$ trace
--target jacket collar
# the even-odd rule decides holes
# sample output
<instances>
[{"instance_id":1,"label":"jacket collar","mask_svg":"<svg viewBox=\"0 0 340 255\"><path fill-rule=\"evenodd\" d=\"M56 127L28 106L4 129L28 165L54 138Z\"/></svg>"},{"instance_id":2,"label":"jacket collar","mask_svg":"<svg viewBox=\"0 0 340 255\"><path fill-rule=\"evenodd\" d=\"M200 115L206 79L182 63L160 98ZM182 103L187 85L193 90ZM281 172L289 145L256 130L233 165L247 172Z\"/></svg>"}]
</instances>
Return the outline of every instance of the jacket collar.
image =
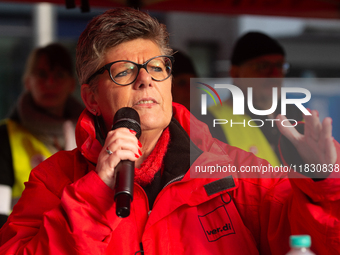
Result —
<instances>
[{"instance_id":1,"label":"jacket collar","mask_svg":"<svg viewBox=\"0 0 340 255\"><path fill-rule=\"evenodd\" d=\"M96 137L96 133L94 121L95 116L86 109L81 113L81 114L77 123L76 128L76 140L77 146L80 151L84 157L93 163L97 164L97 159L100 152L102 148L102 146ZM173 120L176 119L181 127L185 130L185 131L189 136L190 130L190 112L183 106L177 103L173 103Z\"/></svg>"}]
</instances>

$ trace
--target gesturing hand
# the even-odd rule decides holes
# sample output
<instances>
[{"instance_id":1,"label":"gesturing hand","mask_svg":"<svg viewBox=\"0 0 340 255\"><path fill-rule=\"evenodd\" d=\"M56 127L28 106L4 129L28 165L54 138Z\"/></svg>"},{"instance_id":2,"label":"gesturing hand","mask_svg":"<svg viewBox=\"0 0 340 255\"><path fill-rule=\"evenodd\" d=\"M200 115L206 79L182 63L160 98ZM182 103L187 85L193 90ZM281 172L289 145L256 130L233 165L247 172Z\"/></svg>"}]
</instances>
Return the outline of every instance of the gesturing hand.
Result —
<instances>
[{"instance_id":1,"label":"gesturing hand","mask_svg":"<svg viewBox=\"0 0 340 255\"><path fill-rule=\"evenodd\" d=\"M304 129L304 134L300 134L295 128L291 127L283 127L282 125L278 125L278 128L283 135L294 145L304 162L308 164L334 164L337 158L336 149L333 141L332 132L332 119L328 117L324 119L322 123L320 122L317 110L311 111L312 115L304 115L305 122ZM277 117L280 121L280 122L286 119L286 117L282 115L278 115ZM288 121L284 122L288 124Z\"/></svg>"}]
</instances>

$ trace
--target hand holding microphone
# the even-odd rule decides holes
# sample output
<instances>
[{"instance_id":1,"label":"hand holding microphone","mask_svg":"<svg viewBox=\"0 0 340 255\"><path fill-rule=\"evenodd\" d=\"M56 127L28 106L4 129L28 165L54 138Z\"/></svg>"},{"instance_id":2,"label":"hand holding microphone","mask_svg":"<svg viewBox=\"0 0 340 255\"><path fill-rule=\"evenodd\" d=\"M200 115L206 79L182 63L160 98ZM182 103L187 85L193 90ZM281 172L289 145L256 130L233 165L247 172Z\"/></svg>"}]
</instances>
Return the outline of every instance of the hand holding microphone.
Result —
<instances>
[{"instance_id":1,"label":"hand holding microphone","mask_svg":"<svg viewBox=\"0 0 340 255\"><path fill-rule=\"evenodd\" d=\"M130 204L133 199L133 192L134 174L135 166L134 161L127 160L123 160L118 163L115 169L115 177L116 181L115 190L116 212L117 216L122 217L127 217L130 213ZM112 129L114 130L118 128L123 127L127 128L136 132L137 140L141 134L140 119L138 113L133 108L125 107L117 111L114 117L114 123Z\"/></svg>"},{"instance_id":2,"label":"hand holding microphone","mask_svg":"<svg viewBox=\"0 0 340 255\"><path fill-rule=\"evenodd\" d=\"M133 108L124 107L117 111L114 117L112 129L107 135L103 149L98 159L97 170L98 174L105 183L110 187L115 190L116 212L117 216L122 217L127 217L130 213L130 203L133 198L134 164L134 162L138 157L138 139L141 134L140 122L138 113ZM135 134L135 137L131 135L131 133Z\"/></svg>"}]
</instances>

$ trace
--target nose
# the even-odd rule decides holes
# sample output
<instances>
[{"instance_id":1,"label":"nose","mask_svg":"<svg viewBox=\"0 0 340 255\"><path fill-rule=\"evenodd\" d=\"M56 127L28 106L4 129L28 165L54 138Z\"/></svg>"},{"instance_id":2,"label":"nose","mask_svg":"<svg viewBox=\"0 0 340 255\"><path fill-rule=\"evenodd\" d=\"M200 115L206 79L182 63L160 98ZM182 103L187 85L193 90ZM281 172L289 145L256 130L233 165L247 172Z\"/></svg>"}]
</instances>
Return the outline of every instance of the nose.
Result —
<instances>
[{"instance_id":1,"label":"nose","mask_svg":"<svg viewBox=\"0 0 340 255\"><path fill-rule=\"evenodd\" d=\"M53 74L51 73L46 77L45 84L46 82L46 86L50 87L54 85L56 81L56 80Z\"/></svg>"},{"instance_id":2,"label":"nose","mask_svg":"<svg viewBox=\"0 0 340 255\"><path fill-rule=\"evenodd\" d=\"M138 75L136 80L133 86L134 86L135 89L145 88L151 86L152 86L152 78L150 74L145 70L147 69L141 68Z\"/></svg>"}]
</instances>

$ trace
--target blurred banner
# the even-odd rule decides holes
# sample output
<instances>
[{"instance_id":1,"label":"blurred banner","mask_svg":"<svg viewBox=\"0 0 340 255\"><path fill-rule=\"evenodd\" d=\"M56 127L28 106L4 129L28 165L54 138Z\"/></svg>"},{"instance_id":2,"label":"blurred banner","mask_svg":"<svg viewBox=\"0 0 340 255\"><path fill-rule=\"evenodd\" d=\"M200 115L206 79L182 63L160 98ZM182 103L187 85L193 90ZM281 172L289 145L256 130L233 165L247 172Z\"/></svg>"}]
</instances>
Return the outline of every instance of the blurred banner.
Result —
<instances>
[{"instance_id":1,"label":"blurred banner","mask_svg":"<svg viewBox=\"0 0 340 255\"><path fill-rule=\"evenodd\" d=\"M156 11L180 11L193 12L216 13L221 13L233 15L246 14L259 15L282 16L298 17L331 18L336 19L340 17L339 12L340 2L336 0L275 0L271 1L265 0L227 0L223 1L219 0L146 0L89 0L88 3L91 7L107 7L109 8L123 6L129 6ZM48 2L61 5L65 5L65 0L11 0L13 1L30 3L41 2ZM81 1L75 1L76 4Z\"/></svg>"}]
</instances>

